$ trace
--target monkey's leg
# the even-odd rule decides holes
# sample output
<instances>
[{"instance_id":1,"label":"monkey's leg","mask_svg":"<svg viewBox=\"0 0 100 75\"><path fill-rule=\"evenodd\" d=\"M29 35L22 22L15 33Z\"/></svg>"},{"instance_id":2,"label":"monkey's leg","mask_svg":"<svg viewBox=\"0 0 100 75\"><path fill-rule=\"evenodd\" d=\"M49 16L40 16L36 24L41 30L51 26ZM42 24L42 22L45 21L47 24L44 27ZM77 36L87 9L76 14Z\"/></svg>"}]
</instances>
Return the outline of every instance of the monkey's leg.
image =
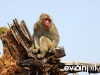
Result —
<instances>
[{"instance_id":1,"label":"monkey's leg","mask_svg":"<svg viewBox=\"0 0 100 75\"><path fill-rule=\"evenodd\" d=\"M40 39L40 54L37 55L38 58L43 58L45 56L49 49L51 45L51 40L48 38L44 36L43 35Z\"/></svg>"},{"instance_id":2,"label":"monkey's leg","mask_svg":"<svg viewBox=\"0 0 100 75\"><path fill-rule=\"evenodd\" d=\"M33 53L37 53L40 49L39 44L40 38L38 37L34 37L33 40L34 38L33 42L34 46Z\"/></svg>"}]
</instances>

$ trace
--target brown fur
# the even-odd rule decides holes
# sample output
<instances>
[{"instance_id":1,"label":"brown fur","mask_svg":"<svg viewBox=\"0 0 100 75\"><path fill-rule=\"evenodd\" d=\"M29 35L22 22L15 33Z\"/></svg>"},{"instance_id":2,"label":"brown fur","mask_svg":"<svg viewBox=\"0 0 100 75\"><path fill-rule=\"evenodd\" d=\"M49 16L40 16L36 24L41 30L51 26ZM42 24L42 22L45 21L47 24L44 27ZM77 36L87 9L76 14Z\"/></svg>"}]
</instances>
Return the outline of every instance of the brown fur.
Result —
<instances>
[{"instance_id":1,"label":"brown fur","mask_svg":"<svg viewBox=\"0 0 100 75\"><path fill-rule=\"evenodd\" d=\"M41 13L39 20L35 23L34 28L33 41L34 39L33 43L35 47L34 51L32 52L37 53L40 49L40 54L37 55L38 58L43 58L45 56L49 49L49 51L52 51L56 46L57 48L57 46L59 42L59 36L58 31L53 22L50 15L43 13L42 15ZM43 19L46 18L50 19L50 27L47 28L44 26Z\"/></svg>"}]
</instances>

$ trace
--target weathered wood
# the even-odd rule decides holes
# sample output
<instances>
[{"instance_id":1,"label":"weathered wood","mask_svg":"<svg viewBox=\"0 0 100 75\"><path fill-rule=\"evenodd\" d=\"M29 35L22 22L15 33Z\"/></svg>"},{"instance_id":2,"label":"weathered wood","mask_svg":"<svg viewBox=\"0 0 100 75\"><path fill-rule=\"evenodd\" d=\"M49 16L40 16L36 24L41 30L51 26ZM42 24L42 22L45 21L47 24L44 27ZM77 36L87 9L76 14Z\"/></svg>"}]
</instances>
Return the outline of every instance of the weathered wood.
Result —
<instances>
[{"instance_id":1,"label":"weathered wood","mask_svg":"<svg viewBox=\"0 0 100 75\"><path fill-rule=\"evenodd\" d=\"M56 58L60 58L66 56L65 51L63 46L55 48L55 53L54 57Z\"/></svg>"},{"instance_id":2,"label":"weathered wood","mask_svg":"<svg viewBox=\"0 0 100 75\"><path fill-rule=\"evenodd\" d=\"M100 66L100 63L91 63L84 62L72 61L69 62L63 61L60 62L63 63L66 65L79 65L90 66L94 66L96 64L96 66Z\"/></svg>"},{"instance_id":3,"label":"weathered wood","mask_svg":"<svg viewBox=\"0 0 100 75\"><path fill-rule=\"evenodd\" d=\"M59 58L63 57L64 56L65 56L64 48L62 47L57 47L53 53L51 52L47 54L45 58L41 59L37 59L36 54L33 54L32 51L29 51L28 48L31 47L32 43L32 39L30 34L24 21L21 21L19 24L17 19L14 19L13 22L13 24L7 24L9 25L9 29L6 33L1 36L3 45L4 53L1 59L0 60L1 63L0 64L2 67L0 69L0 75L19 75L17 74L22 75L64 75L65 71L64 73L59 70L59 68L57 68L57 65L60 60Z\"/></svg>"},{"instance_id":4,"label":"weathered wood","mask_svg":"<svg viewBox=\"0 0 100 75\"><path fill-rule=\"evenodd\" d=\"M28 59L26 60L19 60L21 61L17 62L17 65L24 67L33 67L31 66L36 67L41 67L42 66L42 62L34 59Z\"/></svg>"},{"instance_id":5,"label":"weathered wood","mask_svg":"<svg viewBox=\"0 0 100 75\"><path fill-rule=\"evenodd\" d=\"M23 75L23 73L20 67L18 66L17 66L16 62L18 62L20 60L25 60L29 58L25 49L21 43L22 41L26 44L24 44L26 48L27 47L31 46L31 39L29 37L30 37L32 36L28 35L28 38L27 39L26 36L19 34L22 33L22 30L20 30L16 27L16 23L20 28L20 24L14 22L14 24L8 24L9 26L9 28L7 32L1 36L1 40L3 44L3 48L4 52L3 56L0 58L0 64L2 67L0 69L0 75L19 75L17 74ZM30 34L29 33L28 30L28 28L26 32L27 34L24 35ZM24 32L26 30L26 26L24 29L24 25L23 23Z\"/></svg>"}]
</instances>

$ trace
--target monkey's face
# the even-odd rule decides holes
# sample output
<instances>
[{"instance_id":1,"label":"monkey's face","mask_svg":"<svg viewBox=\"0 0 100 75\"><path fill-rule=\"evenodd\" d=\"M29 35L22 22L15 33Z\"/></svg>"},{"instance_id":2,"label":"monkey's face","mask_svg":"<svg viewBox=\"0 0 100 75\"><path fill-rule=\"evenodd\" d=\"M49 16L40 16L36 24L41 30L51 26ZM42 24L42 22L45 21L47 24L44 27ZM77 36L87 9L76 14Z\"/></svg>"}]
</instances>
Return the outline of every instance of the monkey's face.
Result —
<instances>
[{"instance_id":1,"label":"monkey's face","mask_svg":"<svg viewBox=\"0 0 100 75\"><path fill-rule=\"evenodd\" d=\"M50 16L47 14L41 14L40 18L42 22L43 27L48 28L51 26L51 21L52 21Z\"/></svg>"},{"instance_id":2,"label":"monkey's face","mask_svg":"<svg viewBox=\"0 0 100 75\"><path fill-rule=\"evenodd\" d=\"M50 19L48 18L44 18L43 21L44 26L46 27L50 27Z\"/></svg>"}]
</instances>

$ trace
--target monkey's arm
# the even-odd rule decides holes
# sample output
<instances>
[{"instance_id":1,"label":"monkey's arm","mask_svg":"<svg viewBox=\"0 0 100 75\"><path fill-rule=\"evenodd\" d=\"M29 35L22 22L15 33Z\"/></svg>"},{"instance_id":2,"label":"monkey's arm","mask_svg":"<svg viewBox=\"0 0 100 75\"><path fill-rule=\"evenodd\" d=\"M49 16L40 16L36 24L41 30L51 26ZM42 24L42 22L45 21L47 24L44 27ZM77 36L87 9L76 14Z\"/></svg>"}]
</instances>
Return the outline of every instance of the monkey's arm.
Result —
<instances>
[{"instance_id":1,"label":"monkey's arm","mask_svg":"<svg viewBox=\"0 0 100 75\"><path fill-rule=\"evenodd\" d=\"M56 29L55 24L53 28L54 28L54 31L52 35L53 37L52 36L52 41L50 49L51 51L57 47L59 42L59 37L60 39L57 28Z\"/></svg>"},{"instance_id":2,"label":"monkey's arm","mask_svg":"<svg viewBox=\"0 0 100 75\"><path fill-rule=\"evenodd\" d=\"M39 46L39 37L36 35L34 35L34 41L35 47L36 49L39 48L37 49L41 48Z\"/></svg>"},{"instance_id":3,"label":"monkey's arm","mask_svg":"<svg viewBox=\"0 0 100 75\"><path fill-rule=\"evenodd\" d=\"M33 36L34 42L34 44L36 49L40 49L39 44L39 34L38 29L38 25L39 24L35 23L34 28L34 36L33 34L34 38Z\"/></svg>"}]
</instances>

